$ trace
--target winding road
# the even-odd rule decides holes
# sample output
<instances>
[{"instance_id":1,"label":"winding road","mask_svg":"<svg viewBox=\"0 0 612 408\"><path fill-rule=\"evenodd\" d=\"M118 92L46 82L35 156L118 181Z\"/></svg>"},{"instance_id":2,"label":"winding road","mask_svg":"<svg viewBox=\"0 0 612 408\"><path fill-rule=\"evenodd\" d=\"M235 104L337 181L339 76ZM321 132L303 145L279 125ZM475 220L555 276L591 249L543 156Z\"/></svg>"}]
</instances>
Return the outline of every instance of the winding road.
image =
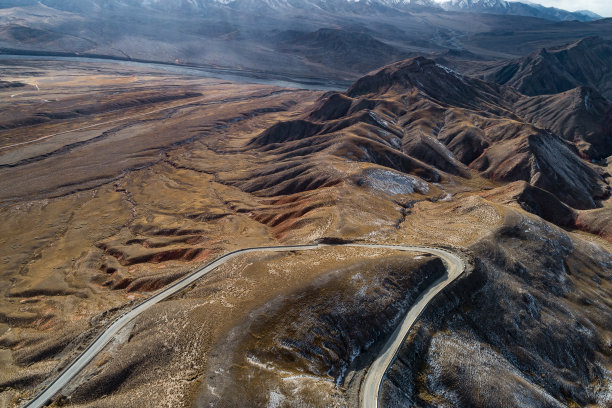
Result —
<instances>
[{"instance_id":1,"label":"winding road","mask_svg":"<svg viewBox=\"0 0 612 408\"><path fill-rule=\"evenodd\" d=\"M379 397L381 386L387 370L391 365L395 359L410 329L432 299L447 286L465 271L465 265L462 259L448 251L434 248L404 247L400 247L401 249L408 248L413 251L426 252L440 257L445 263L447 267L447 274L436 281L420 295L416 302L408 312L401 323L395 330L383 348L380 354L368 369L360 390L360 406L363 408L378 408Z\"/></svg>"},{"instance_id":2,"label":"winding road","mask_svg":"<svg viewBox=\"0 0 612 408\"><path fill-rule=\"evenodd\" d=\"M179 292L227 261L241 255L254 252L270 252L303 251L332 246L343 246L375 248L427 253L440 257L445 263L447 267L447 274L431 285L419 298L416 303L409 311L400 326L396 329L384 348L382 353L369 368L361 388L360 399L362 407L377 407L381 383L389 366L393 361L410 328L432 298L462 273L465 268L463 261L457 256L447 250L425 247L376 244L351 244L323 244L246 248L227 253L216 260L190 274L154 295L122 315L116 320L102 333L38 395L23 407L28 408L35 408L42 407L77 375L83 368L95 358L121 329L140 314L161 301Z\"/></svg>"}]
</instances>

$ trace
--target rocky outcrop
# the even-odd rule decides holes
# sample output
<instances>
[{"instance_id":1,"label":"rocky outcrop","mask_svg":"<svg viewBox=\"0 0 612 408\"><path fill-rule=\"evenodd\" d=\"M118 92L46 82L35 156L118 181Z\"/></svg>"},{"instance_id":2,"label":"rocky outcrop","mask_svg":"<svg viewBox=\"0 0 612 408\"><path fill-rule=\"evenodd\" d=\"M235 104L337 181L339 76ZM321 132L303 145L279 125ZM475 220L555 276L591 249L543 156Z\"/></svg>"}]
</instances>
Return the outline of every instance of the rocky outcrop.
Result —
<instances>
[{"instance_id":1,"label":"rocky outcrop","mask_svg":"<svg viewBox=\"0 0 612 408\"><path fill-rule=\"evenodd\" d=\"M267 388L261 388L248 378L265 379L268 388L276 388L290 400L307 400L309 381L317 381L324 386L328 382L341 385L349 369L369 364L370 359L360 360L359 356L382 346L396 325L425 288L444 274L445 268L441 259L426 255L411 259L405 256L386 257L326 272L310 285L297 292L280 296L259 310L253 311L243 325L234 328L212 353L218 357L209 365L207 387L198 402L203 406L217 405L232 406L248 401L253 405L265 405L269 397ZM294 377L291 385L287 383L286 378L292 372ZM284 392L286 387L295 390L293 395Z\"/></svg>"},{"instance_id":2,"label":"rocky outcrop","mask_svg":"<svg viewBox=\"0 0 612 408\"><path fill-rule=\"evenodd\" d=\"M567 227L574 227L577 214L573 209L563 203L551 193L547 191L531 185L524 181L517 181L495 189L481 193L483 197L489 200L507 205L517 205L521 208L546 220L557 225Z\"/></svg>"},{"instance_id":3,"label":"rocky outcrop","mask_svg":"<svg viewBox=\"0 0 612 408\"><path fill-rule=\"evenodd\" d=\"M612 99L612 73L609 68L612 64L612 42L598 37L589 37L565 46L556 48L542 49L528 56L508 62L487 72L483 75L484 79L501 84L511 86L523 93L531 96L560 93L577 87L584 86L596 89L608 99Z\"/></svg>"},{"instance_id":4,"label":"rocky outcrop","mask_svg":"<svg viewBox=\"0 0 612 408\"><path fill-rule=\"evenodd\" d=\"M518 115L539 127L549 130L575 145L582 157L591 160L600 160L612 154L612 104L607 100L595 89L581 86L559 94L539 96L530 98L520 98L515 105L515 109Z\"/></svg>"},{"instance_id":5,"label":"rocky outcrop","mask_svg":"<svg viewBox=\"0 0 612 408\"><path fill-rule=\"evenodd\" d=\"M610 380L610 372L605 368L611 356L605 328L612 324L609 299L612 276L612 259L607 252L530 216L509 214L504 225L469 249L477 261L474 272L460 279L430 304L422 319L411 333L387 377L382 390L382 399L393 406L484 407L509 405L549 407L578 406L606 406L610 404L610 396L605 390Z\"/></svg>"},{"instance_id":6,"label":"rocky outcrop","mask_svg":"<svg viewBox=\"0 0 612 408\"><path fill-rule=\"evenodd\" d=\"M433 182L453 176L470 179L474 172L491 180L505 182L524 181L551 194L568 206L580 209L596 208L599 201L609 196L611 190L604 180L605 172L585 160L608 155L612 150L609 122L612 118L609 103L592 89L583 88L552 96L527 97L510 88L464 76L429 59L418 57L389 65L367 75L355 82L345 94L335 93L326 94L311 111L299 119L274 125L253 139L249 146L268 152L275 152L286 165L260 169L244 186L250 192L296 193L298 188L269 190L271 186L286 184L304 187L340 182L342 175L334 171L322 173L303 164L307 156L328 154L353 162L367 162L418 176L424 181ZM267 177L273 174L282 175L283 179ZM299 161L289 165L289 158Z\"/></svg>"}]
</instances>

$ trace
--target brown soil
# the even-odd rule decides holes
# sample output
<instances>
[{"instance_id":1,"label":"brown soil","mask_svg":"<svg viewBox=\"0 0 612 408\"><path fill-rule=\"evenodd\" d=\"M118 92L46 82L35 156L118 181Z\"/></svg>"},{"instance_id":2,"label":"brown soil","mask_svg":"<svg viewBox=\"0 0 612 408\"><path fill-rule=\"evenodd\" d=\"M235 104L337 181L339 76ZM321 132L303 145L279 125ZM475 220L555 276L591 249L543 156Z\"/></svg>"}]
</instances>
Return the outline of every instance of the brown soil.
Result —
<instances>
[{"instance_id":1,"label":"brown soil","mask_svg":"<svg viewBox=\"0 0 612 408\"><path fill-rule=\"evenodd\" d=\"M52 119L0 131L0 147L23 143L0 151L0 277L8 284L0 288L0 402L15 405L32 395L123 310L220 255L234 249L268 245L355 240L361 242L449 247L471 262L470 272L432 305L418 329L412 333L384 389L393 401L444 406L498 406L515 393L540 406L560 398L568 404L606 406L606 384L610 384L610 244L585 230L608 238L604 202L608 187L604 168L585 162L568 142L515 113L523 98L513 90L458 75L424 59L412 59L368 75L344 95L231 83L116 66L79 64L61 69L55 64L12 65L8 81L30 84L1 108L15 117L51 113ZM389 251L333 247L310 252L249 255L232 260L172 299L162 302L134 320L52 404L101 407L190 406L221 401L228 406L243 406L245 399L260 404L298 405L298 400L322 406L353 406L361 372L424 283L444 272L439 260ZM77 111L90 98L102 102L103 112ZM552 225L583 228L580 235ZM498 378L510 379L493 393Z\"/></svg>"}]
</instances>

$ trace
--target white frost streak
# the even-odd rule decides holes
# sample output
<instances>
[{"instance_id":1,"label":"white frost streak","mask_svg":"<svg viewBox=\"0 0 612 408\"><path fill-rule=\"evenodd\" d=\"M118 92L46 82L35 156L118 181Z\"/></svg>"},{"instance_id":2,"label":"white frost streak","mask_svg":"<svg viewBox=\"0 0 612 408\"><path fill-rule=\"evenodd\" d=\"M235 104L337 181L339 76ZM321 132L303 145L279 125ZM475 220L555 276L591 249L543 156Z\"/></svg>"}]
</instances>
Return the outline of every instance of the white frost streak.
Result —
<instances>
[{"instance_id":1,"label":"white frost streak","mask_svg":"<svg viewBox=\"0 0 612 408\"><path fill-rule=\"evenodd\" d=\"M437 67L443 70L448 74L450 74L463 81L464 79L463 75L456 71L450 68L443 65L437 64L436 65Z\"/></svg>"},{"instance_id":2,"label":"white frost streak","mask_svg":"<svg viewBox=\"0 0 612 408\"><path fill-rule=\"evenodd\" d=\"M278 391L272 390L269 394L269 401L267 407L270 408L279 408L284 400L284 396L280 393Z\"/></svg>"},{"instance_id":3,"label":"white frost streak","mask_svg":"<svg viewBox=\"0 0 612 408\"><path fill-rule=\"evenodd\" d=\"M416 191L422 194L427 194L429 191L429 187L427 183L421 179L411 175L407 175L388 170L379 170L378 169L367 172L366 185L371 188L377 190L393 195L400 194L412 194Z\"/></svg>"}]
</instances>

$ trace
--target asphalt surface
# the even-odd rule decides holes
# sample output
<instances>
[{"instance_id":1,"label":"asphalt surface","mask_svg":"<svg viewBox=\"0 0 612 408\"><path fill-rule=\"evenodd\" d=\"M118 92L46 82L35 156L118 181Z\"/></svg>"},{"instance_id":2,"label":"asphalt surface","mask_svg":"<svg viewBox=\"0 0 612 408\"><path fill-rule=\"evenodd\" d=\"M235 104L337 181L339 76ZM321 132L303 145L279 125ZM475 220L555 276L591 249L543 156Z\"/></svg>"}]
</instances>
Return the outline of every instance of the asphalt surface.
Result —
<instances>
[{"instance_id":1,"label":"asphalt surface","mask_svg":"<svg viewBox=\"0 0 612 408\"><path fill-rule=\"evenodd\" d=\"M410 328L422 311L433 297L464 271L464 263L459 257L445 250L425 247L388 245L378 244L314 244L312 245L280 246L249 248L234 251L222 256L216 260L190 274L154 295L125 313L116 320L103 332L66 368L42 391L32 400L26 404L24 408L32 408L43 407L50 400L96 357L121 329L140 314L154 305L184 289L219 266L233 258L247 253L258 252L304 251L331 246L343 246L392 249L404 251L428 253L438 256L443 259L447 266L448 271L447 275L435 283L421 295L417 302L410 310L402 323L393 334L380 355L369 369L361 389L360 398L362 407L377 407L380 385L389 366L394 360L398 350Z\"/></svg>"},{"instance_id":2,"label":"asphalt surface","mask_svg":"<svg viewBox=\"0 0 612 408\"><path fill-rule=\"evenodd\" d=\"M410 329L432 299L441 291L465 271L465 265L461 258L445 250L432 248L409 247L412 251L426 252L440 257L445 263L447 267L447 274L436 281L420 295L416 302L406 315L402 322L396 329L385 345L380 354L368 369L360 389L360 406L363 408L378 408L379 397L381 386L387 371L397 356L399 349L403 343Z\"/></svg>"}]
</instances>

